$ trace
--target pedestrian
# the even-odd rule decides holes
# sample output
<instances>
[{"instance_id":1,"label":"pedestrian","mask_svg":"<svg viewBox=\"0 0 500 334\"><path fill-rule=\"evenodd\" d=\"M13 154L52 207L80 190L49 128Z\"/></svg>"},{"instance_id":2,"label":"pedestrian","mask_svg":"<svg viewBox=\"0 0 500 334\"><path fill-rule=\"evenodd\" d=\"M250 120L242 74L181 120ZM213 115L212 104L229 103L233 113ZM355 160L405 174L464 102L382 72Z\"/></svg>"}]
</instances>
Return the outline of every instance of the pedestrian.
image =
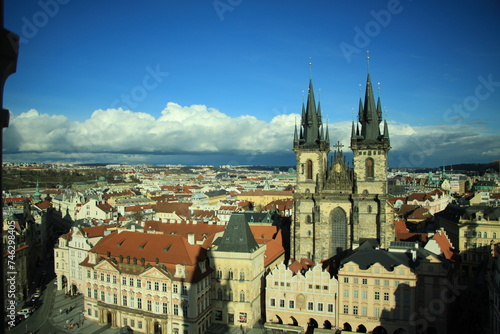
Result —
<instances>
[{"instance_id":1,"label":"pedestrian","mask_svg":"<svg viewBox=\"0 0 500 334\"><path fill-rule=\"evenodd\" d=\"M66 320L66 325L70 324L69 323L69 319Z\"/></svg>"}]
</instances>

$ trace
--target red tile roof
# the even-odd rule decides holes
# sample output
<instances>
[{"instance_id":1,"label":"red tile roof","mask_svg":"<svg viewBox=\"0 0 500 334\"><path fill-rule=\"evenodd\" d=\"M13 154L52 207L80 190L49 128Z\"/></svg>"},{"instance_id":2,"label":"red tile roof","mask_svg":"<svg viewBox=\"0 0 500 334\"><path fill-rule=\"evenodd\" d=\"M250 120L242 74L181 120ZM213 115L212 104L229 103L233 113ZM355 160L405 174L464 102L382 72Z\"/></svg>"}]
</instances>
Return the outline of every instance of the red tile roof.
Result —
<instances>
[{"instance_id":1,"label":"red tile roof","mask_svg":"<svg viewBox=\"0 0 500 334\"><path fill-rule=\"evenodd\" d=\"M109 229L112 229L121 225L117 224L111 224L109 225L103 225L88 227L82 228L82 230L86 235L86 237L91 238L102 236L104 236L104 232Z\"/></svg>"},{"instance_id":2,"label":"red tile roof","mask_svg":"<svg viewBox=\"0 0 500 334\"><path fill-rule=\"evenodd\" d=\"M220 232L225 230L225 226L221 225L201 224L188 224L184 222L182 223L164 223L157 221L146 221L144 227L146 232L160 231L165 234L174 235L179 235L187 238L188 234L194 233L196 242L200 242L216 233Z\"/></svg>"},{"instance_id":3,"label":"red tile roof","mask_svg":"<svg viewBox=\"0 0 500 334\"><path fill-rule=\"evenodd\" d=\"M452 245L445 231L441 228L440 230L436 231L437 232L433 235L432 239L436 240L442 252L444 257L449 260L455 262L458 260L458 256L454 250Z\"/></svg>"},{"instance_id":4,"label":"red tile roof","mask_svg":"<svg viewBox=\"0 0 500 334\"><path fill-rule=\"evenodd\" d=\"M110 257L129 256L139 259L144 258L146 262L154 263L158 257L159 263L168 264L173 264L184 263L188 265L195 265L198 259L205 258L206 254L199 245L190 245L185 238L179 235L161 234L150 234L138 232L124 231L120 233L114 232L104 238L92 249L88 252L96 253L106 257L109 251Z\"/></svg>"}]
</instances>

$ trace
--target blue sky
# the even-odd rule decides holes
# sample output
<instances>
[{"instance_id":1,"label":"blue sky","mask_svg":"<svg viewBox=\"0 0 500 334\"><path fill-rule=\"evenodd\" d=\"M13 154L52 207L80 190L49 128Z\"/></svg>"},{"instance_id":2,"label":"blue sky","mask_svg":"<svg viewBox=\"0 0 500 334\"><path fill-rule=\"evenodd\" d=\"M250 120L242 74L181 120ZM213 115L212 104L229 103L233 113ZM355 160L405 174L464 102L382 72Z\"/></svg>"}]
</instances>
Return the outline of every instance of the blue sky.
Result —
<instances>
[{"instance_id":1,"label":"blue sky","mask_svg":"<svg viewBox=\"0 0 500 334\"><path fill-rule=\"evenodd\" d=\"M4 161L126 162L130 163L295 164L291 150L294 124L300 115L303 91L307 89L311 62L315 93L319 94L324 117L328 119L332 141L339 140L348 147L350 124L366 79L366 50L370 51L370 68L374 84L380 82L380 94L389 124L393 149L390 154L390 166L434 166L464 162L489 162L500 158L499 135L500 76L499 5L496 1L460 1L452 6L446 3L429 1L286 1L235 0L179 1L103 1L53 0L25 1L5 0L5 27L22 37L17 72L9 77L5 85L4 106L11 110L11 126L5 130Z\"/></svg>"}]
</instances>

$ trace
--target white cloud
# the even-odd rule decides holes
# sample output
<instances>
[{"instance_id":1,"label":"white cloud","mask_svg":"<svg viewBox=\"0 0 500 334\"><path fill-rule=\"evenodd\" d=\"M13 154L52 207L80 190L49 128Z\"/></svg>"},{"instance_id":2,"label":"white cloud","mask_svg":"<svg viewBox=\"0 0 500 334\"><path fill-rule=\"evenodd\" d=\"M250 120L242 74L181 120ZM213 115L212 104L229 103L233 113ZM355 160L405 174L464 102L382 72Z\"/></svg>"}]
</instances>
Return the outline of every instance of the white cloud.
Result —
<instances>
[{"instance_id":1,"label":"white cloud","mask_svg":"<svg viewBox=\"0 0 500 334\"><path fill-rule=\"evenodd\" d=\"M118 109L95 110L89 119L82 122L71 121L66 116L42 114L34 109L11 118L10 126L4 130L4 161L30 161L117 162L136 163L154 161L154 157L175 162L175 158L193 159L187 156L215 155L244 164L256 162L258 155L266 154L281 155L291 154L294 126L301 116L297 114L278 114L269 123L248 115L232 117L215 109L202 105L182 106L170 101L157 119L150 114ZM390 166L435 166L443 163L482 162L492 160L500 154L498 144L499 134L489 134L480 124L449 124L426 126L415 126L391 121L389 125L392 149L389 155ZM332 144L340 141L344 146L343 151L349 153L351 122L344 121L329 124L330 140Z\"/></svg>"}]
</instances>

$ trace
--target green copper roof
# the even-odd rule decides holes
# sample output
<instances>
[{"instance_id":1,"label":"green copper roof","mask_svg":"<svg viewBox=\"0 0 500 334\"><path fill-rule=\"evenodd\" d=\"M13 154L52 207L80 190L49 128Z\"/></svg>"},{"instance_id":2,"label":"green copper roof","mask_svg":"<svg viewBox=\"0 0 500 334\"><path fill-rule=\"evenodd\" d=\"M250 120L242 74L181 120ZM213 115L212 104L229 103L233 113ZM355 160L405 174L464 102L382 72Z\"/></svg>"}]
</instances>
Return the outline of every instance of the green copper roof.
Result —
<instances>
[{"instance_id":1,"label":"green copper roof","mask_svg":"<svg viewBox=\"0 0 500 334\"><path fill-rule=\"evenodd\" d=\"M231 216L227 226L222 237L215 241L217 247L215 251L233 252L248 253L252 253L257 250L259 246L254 237L246 220L245 214L241 213L233 213Z\"/></svg>"}]
</instances>

